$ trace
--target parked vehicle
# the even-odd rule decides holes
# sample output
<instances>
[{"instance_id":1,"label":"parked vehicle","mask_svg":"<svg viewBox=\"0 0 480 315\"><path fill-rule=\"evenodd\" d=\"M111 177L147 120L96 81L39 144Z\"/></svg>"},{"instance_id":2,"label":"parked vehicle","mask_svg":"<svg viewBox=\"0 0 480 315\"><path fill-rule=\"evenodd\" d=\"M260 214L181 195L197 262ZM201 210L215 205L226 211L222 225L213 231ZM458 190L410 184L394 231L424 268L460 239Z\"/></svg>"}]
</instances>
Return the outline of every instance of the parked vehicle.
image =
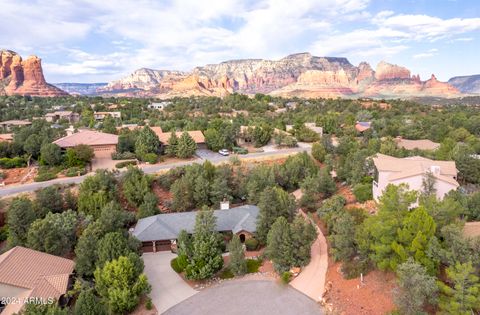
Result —
<instances>
[{"instance_id":1,"label":"parked vehicle","mask_svg":"<svg viewBox=\"0 0 480 315\"><path fill-rule=\"evenodd\" d=\"M229 152L227 149L222 149L218 151L219 154L223 156L229 156L230 153Z\"/></svg>"}]
</instances>

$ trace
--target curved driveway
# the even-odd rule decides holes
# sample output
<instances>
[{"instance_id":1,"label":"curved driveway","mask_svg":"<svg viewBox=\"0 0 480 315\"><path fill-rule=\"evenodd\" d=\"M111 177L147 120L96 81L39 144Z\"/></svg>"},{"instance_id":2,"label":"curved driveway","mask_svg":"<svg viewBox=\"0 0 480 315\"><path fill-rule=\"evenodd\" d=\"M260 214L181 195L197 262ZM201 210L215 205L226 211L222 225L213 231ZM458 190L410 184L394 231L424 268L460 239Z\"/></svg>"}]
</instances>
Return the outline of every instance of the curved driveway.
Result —
<instances>
[{"instance_id":1,"label":"curved driveway","mask_svg":"<svg viewBox=\"0 0 480 315\"><path fill-rule=\"evenodd\" d=\"M0 188L0 197L4 197L21 193L30 192L49 186L57 184L64 185L81 183L87 176L91 176L91 174L77 177L63 178L42 182L36 182L19 185L13 185ZM237 156L242 160L245 160L264 157L270 157L293 154L305 151L311 151L311 147L299 147L299 148L276 150L278 151L269 152L253 153L245 155L241 155ZM172 168L198 163L202 163L207 159L199 159L187 161L156 165L150 165L142 166L143 171L148 174L153 174L164 170L168 170ZM215 164L228 161L230 157L218 156L209 157L208 160Z\"/></svg>"}]
</instances>

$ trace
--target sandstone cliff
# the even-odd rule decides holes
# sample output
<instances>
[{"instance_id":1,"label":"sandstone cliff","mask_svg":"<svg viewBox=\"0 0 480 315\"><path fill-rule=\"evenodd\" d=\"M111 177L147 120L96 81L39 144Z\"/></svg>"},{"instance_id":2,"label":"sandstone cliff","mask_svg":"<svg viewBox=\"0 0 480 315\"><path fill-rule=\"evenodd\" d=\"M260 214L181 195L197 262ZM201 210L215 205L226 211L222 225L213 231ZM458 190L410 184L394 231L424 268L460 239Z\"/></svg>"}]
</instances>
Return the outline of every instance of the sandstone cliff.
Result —
<instances>
[{"instance_id":1,"label":"sandstone cliff","mask_svg":"<svg viewBox=\"0 0 480 315\"><path fill-rule=\"evenodd\" d=\"M462 76L454 77L450 79L449 78L448 84L452 85L458 89L463 93L476 94L480 94L480 74L476 74L478 75Z\"/></svg>"},{"instance_id":2,"label":"sandstone cliff","mask_svg":"<svg viewBox=\"0 0 480 315\"><path fill-rule=\"evenodd\" d=\"M262 93L283 96L316 97L405 97L431 95L448 97L457 95L459 91L448 84L440 82L433 78L425 82L421 81L419 76L413 75L407 68L382 61L377 65L375 72L367 62L360 63L358 67L351 64L346 58L326 57L317 57L307 53L299 53L277 60L249 59L227 61L195 68L189 73L170 71L161 71L146 69L140 69L123 79L110 83L103 91L119 90L128 93L128 89L136 89L134 95L163 97L201 95L212 95L221 96L234 92L249 94Z\"/></svg>"},{"instance_id":3,"label":"sandstone cliff","mask_svg":"<svg viewBox=\"0 0 480 315\"><path fill-rule=\"evenodd\" d=\"M41 59L35 56L32 56L23 61L21 56L12 51L6 50L0 50L0 94L13 95L50 96L57 96L68 95L67 93L54 86L47 83L44 77L41 64Z\"/></svg>"}]
</instances>

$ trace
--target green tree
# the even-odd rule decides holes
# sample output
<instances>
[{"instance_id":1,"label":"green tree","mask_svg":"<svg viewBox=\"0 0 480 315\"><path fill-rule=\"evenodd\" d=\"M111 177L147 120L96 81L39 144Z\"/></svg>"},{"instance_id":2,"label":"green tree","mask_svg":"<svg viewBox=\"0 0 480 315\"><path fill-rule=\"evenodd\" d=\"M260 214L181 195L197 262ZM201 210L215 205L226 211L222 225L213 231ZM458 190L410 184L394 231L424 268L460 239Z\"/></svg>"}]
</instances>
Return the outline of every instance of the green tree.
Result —
<instances>
[{"instance_id":1,"label":"green tree","mask_svg":"<svg viewBox=\"0 0 480 315\"><path fill-rule=\"evenodd\" d=\"M165 152L168 156L173 157L177 156L177 149L179 140L176 134L176 132L171 132L171 135L168 141L168 146L166 146Z\"/></svg>"},{"instance_id":2,"label":"green tree","mask_svg":"<svg viewBox=\"0 0 480 315\"><path fill-rule=\"evenodd\" d=\"M232 238L227 247L229 252L229 256L230 260L228 265L231 271L236 275L242 275L246 273L247 269L243 247L243 246L238 235L234 234Z\"/></svg>"},{"instance_id":3,"label":"green tree","mask_svg":"<svg viewBox=\"0 0 480 315\"><path fill-rule=\"evenodd\" d=\"M325 148L322 143L318 142L314 142L312 146L312 156L318 161L322 163L326 160L325 159L327 152Z\"/></svg>"},{"instance_id":4,"label":"green tree","mask_svg":"<svg viewBox=\"0 0 480 315\"><path fill-rule=\"evenodd\" d=\"M149 292L151 288L145 275L140 273L132 260L127 257L122 256L117 259L106 263L103 268L97 268L94 273L97 293L106 301L110 313L124 313L132 311L138 305L141 296Z\"/></svg>"},{"instance_id":5,"label":"green tree","mask_svg":"<svg viewBox=\"0 0 480 315\"><path fill-rule=\"evenodd\" d=\"M153 193L151 192L147 192L143 198L143 202L138 209L137 216L136 214L137 219L139 219L151 216L158 214L158 200L157 196Z\"/></svg>"},{"instance_id":6,"label":"green tree","mask_svg":"<svg viewBox=\"0 0 480 315\"><path fill-rule=\"evenodd\" d=\"M272 136L273 132L273 128L269 125L265 123L257 125L253 128L250 128L255 147L260 147L266 145L270 140Z\"/></svg>"},{"instance_id":7,"label":"green tree","mask_svg":"<svg viewBox=\"0 0 480 315\"><path fill-rule=\"evenodd\" d=\"M193 186L191 182L184 176L179 179L175 181L171 188L171 192L173 196L172 208L176 211L184 211L192 209L195 206Z\"/></svg>"},{"instance_id":8,"label":"green tree","mask_svg":"<svg viewBox=\"0 0 480 315\"><path fill-rule=\"evenodd\" d=\"M74 310L74 315L107 315L106 309L102 302L94 293L94 289L87 289L81 291L75 303Z\"/></svg>"},{"instance_id":9,"label":"green tree","mask_svg":"<svg viewBox=\"0 0 480 315\"><path fill-rule=\"evenodd\" d=\"M272 168L266 165L259 165L250 171L247 176L246 191L248 196L248 200L250 203L257 204L259 201L260 196L263 190L264 190L268 187L272 187L276 185L275 179L275 175Z\"/></svg>"},{"instance_id":10,"label":"green tree","mask_svg":"<svg viewBox=\"0 0 480 315\"><path fill-rule=\"evenodd\" d=\"M184 131L178 140L178 144L176 150L176 156L180 158L188 158L192 157L195 153L197 146L194 140L189 134L188 132Z\"/></svg>"},{"instance_id":11,"label":"green tree","mask_svg":"<svg viewBox=\"0 0 480 315\"><path fill-rule=\"evenodd\" d=\"M331 196L335 191L336 190L336 186L330 174L326 168L323 168L318 174L318 189L320 193L327 197Z\"/></svg>"},{"instance_id":12,"label":"green tree","mask_svg":"<svg viewBox=\"0 0 480 315\"><path fill-rule=\"evenodd\" d=\"M102 124L102 131L107 133L116 134L116 123L115 118L109 115L107 115L104 120Z\"/></svg>"},{"instance_id":13,"label":"green tree","mask_svg":"<svg viewBox=\"0 0 480 315\"><path fill-rule=\"evenodd\" d=\"M27 243L30 248L59 256L65 255L71 251L75 243L76 239L77 215L71 210L61 213L48 213L44 219L38 219L32 223L29 229L27 237Z\"/></svg>"},{"instance_id":14,"label":"green tree","mask_svg":"<svg viewBox=\"0 0 480 315\"><path fill-rule=\"evenodd\" d=\"M440 309L442 314L455 314L464 315L473 314L480 310L480 281L471 262L466 263L458 263L446 269L446 272L451 286L441 282L438 283L441 293L439 303Z\"/></svg>"},{"instance_id":15,"label":"green tree","mask_svg":"<svg viewBox=\"0 0 480 315\"><path fill-rule=\"evenodd\" d=\"M82 277L91 277L95 269L96 263L98 256L96 249L99 241L104 234L104 232L99 222L93 222L88 225L79 238L77 244L75 248L75 254L76 258L75 263L75 269L78 275Z\"/></svg>"},{"instance_id":16,"label":"green tree","mask_svg":"<svg viewBox=\"0 0 480 315\"><path fill-rule=\"evenodd\" d=\"M64 308L60 308L60 306L55 303L50 304L32 303L27 303L24 309L23 311L22 309L21 315L68 315L68 309Z\"/></svg>"},{"instance_id":17,"label":"green tree","mask_svg":"<svg viewBox=\"0 0 480 315\"><path fill-rule=\"evenodd\" d=\"M267 240L266 255L272 260L275 270L280 274L286 271L289 271L292 266L293 256L293 243L291 230L288 221L283 217L278 217L273 224L271 228L268 233Z\"/></svg>"},{"instance_id":18,"label":"green tree","mask_svg":"<svg viewBox=\"0 0 480 315\"><path fill-rule=\"evenodd\" d=\"M295 213L296 205L294 197L290 195L282 189L277 187L268 187L260 194L260 200L258 204L259 209L260 209L257 221L257 227L256 231L258 240L264 243L267 241L267 235L274 222L280 217L284 217L287 221L292 221Z\"/></svg>"},{"instance_id":19,"label":"green tree","mask_svg":"<svg viewBox=\"0 0 480 315\"><path fill-rule=\"evenodd\" d=\"M53 143L45 143L41 146L40 153L40 160L45 164L51 166L61 165L63 159L62 156L61 150L59 146Z\"/></svg>"},{"instance_id":20,"label":"green tree","mask_svg":"<svg viewBox=\"0 0 480 315\"><path fill-rule=\"evenodd\" d=\"M212 210L203 209L197 212L192 244L192 256L186 268L186 276L190 279L204 279L209 278L217 271L223 267L223 259L221 253L220 244L218 234L216 231L216 219Z\"/></svg>"},{"instance_id":21,"label":"green tree","mask_svg":"<svg viewBox=\"0 0 480 315\"><path fill-rule=\"evenodd\" d=\"M154 131L150 127L146 126L139 132L135 144L135 152L138 158L143 159L144 156L149 153L153 153L157 154L159 152L161 143L158 137Z\"/></svg>"},{"instance_id":22,"label":"green tree","mask_svg":"<svg viewBox=\"0 0 480 315\"><path fill-rule=\"evenodd\" d=\"M329 236L328 238L331 244L330 252L335 260L348 261L356 254L356 248L355 235L356 231L354 218L350 213L342 209L338 210L340 211L334 213L330 218L328 223L329 227Z\"/></svg>"},{"instance_id":23,"label":"green tree","mask_svg":"<svg viewBox=\"0 0 480 315\"><path fill-rule=\"evenodd\" d=\"M36 215L32 203L28 198L24 197L17 197L13 199L13 200L8 209L7 216L7 224L9 228L8 239L8 243L9 247L20 246L26 245L27 241L27 234L29 229L31 225L36 219Z\"/></svg>"},{"instance_id":24,"label":"green tree","mask_svg":"<svg viewBox=\"0 0 480 315\"><path fill-rule=\"evenodd\" d=\"M123 193L125 197L131 205L138 207L143 201L145 195L151 191L151 180L140 168L133 166L128 166L127 172L124 175L122 179L122 187Z\"/></svg>"},{"instance_id":25,"label":"green tree","mask_svg":"<svg viewBox=\"0 0 480 315\"><path fill-rule=\"evenodd\" d=\"M43 140L41 136L37 134L32 134L28 136L28 137L25 141L23 147L24 150L27 154L33 156L31 157L36 158L40 155L40 151L42 144L42 140Z\"/></svg>"},{"instance_id":26,"label":"green tree","mask_svg":"<svg viewBox=\"0 0 480 315\"><path fill-rule=\"evenodd\" d=\"M49 186L36 191L35 196L35 208L38 213L38 217L43 217L49 212L58 213L63 211L65 205L63 196L61 192L61 188L56 185L52 185L54 186Z\"/></svg>"},{"instance_id":27,"label":"green tree","mask_svg":"<svg viewBox=\"0 0 480 315\"><path fill-rule=\"evenodd\" d=\"M196 206L199 207L206 205L208 206L210 203L210 183L204 174L203 173L199 175L201 176L196 177L194 184L194 188L193 197L195 201Z\"/></svg>"},{"instance_id":28,"label":"green tree","mask_svg":"<svg viewBox=\"0 0 480 315\"><path fill-rule=\"evenodd\" d=\"M76 157L84 164L86 164L90 163L94 156L94 152L92 147L88 145L80 144L75 146L73 149L76 153Z\"/></svg>"},{"instance_id":29,"label":"green tree","mask_svg":"<svg viewBox=\"0 0 480 315\"><path fill-rule=\"evenodd\" d=\"M117 183L113 173L105 170L98 170L94 176L88 176L80 185L78 199L78 210L83 213L91 215L95 218L99 217L102 208L108 203L116 198L117 194Z\"/></svg>"},{"instance_id":30,"label":"green tree","mask_svg":"<svg viewBox=\"0 0 480 315\"><path fill-rule=\"evenodd\" d=\"M299 215L293 221L290 226L292 241L292 255L293 253L292 262L292 266L298 266L302 267L307 265L310 261L311 255L311 247L317 236L317 232L314 226Z\"/></svg>"},{"instance_id":31,"label":"green tree","mask_svg":"<svg viewBox=\"0 0 480 315\"><path fill-rule=\"evenodd\" d=\"M121 256L126 256L133 251L127 239L122 232L111 232L104 235L99 241L97 247L97 255L98 257L97 262L97 266L102 267L108 262L116 259Z\"/></svg>"},{"instance_id":32,"label":"green tree","mask_svg":"<svg viewBox=\"0 0 480 315\"><path fill-rule=\"evenodd\" d=\"M435 298L438 289L435 281L435 277L429 275L424 267L410 258L405 262L399 265L397 269L398 285L394 292L394 301L402 314L411 315L421 314L426 302L433 302Z\"/></svg>"}]
</instances>

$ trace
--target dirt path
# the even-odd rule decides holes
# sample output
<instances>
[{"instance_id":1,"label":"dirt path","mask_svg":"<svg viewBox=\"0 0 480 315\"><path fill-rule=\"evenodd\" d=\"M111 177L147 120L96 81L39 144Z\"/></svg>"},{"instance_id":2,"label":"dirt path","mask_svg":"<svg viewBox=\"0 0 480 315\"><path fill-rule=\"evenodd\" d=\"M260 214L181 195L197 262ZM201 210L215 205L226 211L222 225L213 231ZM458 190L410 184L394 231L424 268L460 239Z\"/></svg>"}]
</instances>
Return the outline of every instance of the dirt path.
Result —
<instances>
[{"instance_id":1,"label":"dirt path","mask_svg":"<svg viewBox=\"0 0 480 315\"><path fill-rule=\"evenodd\" d=\"M290 282L291 286L305 294L317 302L321 301L325 288L325 283L328 266L328 248L326 239L319 227L300 209L299 211L306 219L311 221L315 226L319 235L311 247L311 261L294 280Z\"/></svg>"}]
</instances>

